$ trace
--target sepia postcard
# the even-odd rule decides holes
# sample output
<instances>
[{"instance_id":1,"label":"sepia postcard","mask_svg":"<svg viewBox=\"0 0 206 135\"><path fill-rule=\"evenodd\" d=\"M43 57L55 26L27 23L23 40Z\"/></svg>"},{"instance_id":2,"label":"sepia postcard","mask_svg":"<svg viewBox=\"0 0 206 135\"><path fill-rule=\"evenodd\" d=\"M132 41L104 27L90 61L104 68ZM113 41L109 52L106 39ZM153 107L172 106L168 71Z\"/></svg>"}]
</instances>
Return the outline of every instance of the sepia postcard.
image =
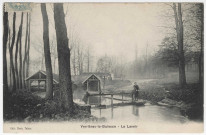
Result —
<instances>
[{"instance_id":1,"label":"sepia postcard","mask_svg":"<svg viewBox=\"0 0 206 135\"><path fill-rule=\"evenodd\" d=\"M204 127L204 7L204 3L198 2L183 3L169 2L150 3L146 2L77 2L41 2L22 2L3 2L2 23L2 30L3 42L2 71L3 79L2 83L3 107L3 133L9 133L204 133Z\"/></svg>"}]
</instances>

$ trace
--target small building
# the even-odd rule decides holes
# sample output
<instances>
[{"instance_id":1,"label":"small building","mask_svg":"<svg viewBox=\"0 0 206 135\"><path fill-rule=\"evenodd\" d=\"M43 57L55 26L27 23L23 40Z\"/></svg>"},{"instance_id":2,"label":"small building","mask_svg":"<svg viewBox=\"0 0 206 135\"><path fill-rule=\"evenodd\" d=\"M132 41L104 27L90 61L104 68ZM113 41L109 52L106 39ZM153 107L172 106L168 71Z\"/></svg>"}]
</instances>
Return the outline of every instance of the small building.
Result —
<instances>
[{"instance_id":1,"label":"small building","mask_svg":"<svg viewBox=\"0 0 206 135\"><path fill-rule=\"evenodd\" d=\"M44 89L46 89L46 72L41 70L40 70L37 72L25 79L26 83L28 87L29 91L31 91L31 87L37 87L39 90L42 85L42 81L43 83ZM59 82L59 75L55 74L53 74L53 83L55 87ZM36 85L33 85L34 84Z\"/></svg>"},{"instance_id":2,"label":"small building","mask_svg":"<svg viewBox=\"0 0 206 135\"><path fill-rule=\"evenodd\" d=\"M89 76L82 82L84 90L86 88L87 91L96 92L101 92L101 82L99 77L98 77L94 74L93 74Z\"/></svg>"},{"instance_id":3,"label":"small building","mask_svg":"<svg viewBox=\"0 0 206 135\"><path fill-rule=\"evenodd\" d=\"M109 73L95 72L88 72L80 74L83 76L87 75L85 76L92 76L90 75L94 74L103 80L112 80L112 75Z\"/></svg>"},{"instance_id":4,"label":"small building","mask_svg":"<svg viewBox=\"0 0 206 135\"><path fill-rule=\"evenodd\" d=\"M72 86L73 90L77 88L78 86L81 90L82 89L92 92L101 92L101 82L103 82L101 78L98 76L94 74L90 74L92 75L82 75L72 76L71 78L72 82ZM39 70L38 72L37 72L25 79L27 86L29 90L30 91L32 90L30 89L35 89L37 88L38 90L42 89L46 90L46 71ZM53 81L54 89L58 88L59 84L59 75L57 74L53 74Z\"/></svg>"}]
</instances>

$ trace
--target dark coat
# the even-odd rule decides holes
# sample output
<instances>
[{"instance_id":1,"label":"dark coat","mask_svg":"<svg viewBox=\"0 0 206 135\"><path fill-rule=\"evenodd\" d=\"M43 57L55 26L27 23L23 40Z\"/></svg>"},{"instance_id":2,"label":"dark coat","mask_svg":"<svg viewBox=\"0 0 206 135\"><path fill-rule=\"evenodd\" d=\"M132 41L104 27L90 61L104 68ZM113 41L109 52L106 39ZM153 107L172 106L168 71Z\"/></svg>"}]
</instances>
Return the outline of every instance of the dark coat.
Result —
<instances>
[{"instance_id":1,"label":"dark coat","mask_svg":"<svg viewBox=\"0 0 206 135\"><path fill-rule=\"evenodd\" d=\"M133 92L136 97L137 97L139 93L138 89L139 91L139 86L137 85L132 86L134 87L134 88Z\"/></svg>"}]
</instances>

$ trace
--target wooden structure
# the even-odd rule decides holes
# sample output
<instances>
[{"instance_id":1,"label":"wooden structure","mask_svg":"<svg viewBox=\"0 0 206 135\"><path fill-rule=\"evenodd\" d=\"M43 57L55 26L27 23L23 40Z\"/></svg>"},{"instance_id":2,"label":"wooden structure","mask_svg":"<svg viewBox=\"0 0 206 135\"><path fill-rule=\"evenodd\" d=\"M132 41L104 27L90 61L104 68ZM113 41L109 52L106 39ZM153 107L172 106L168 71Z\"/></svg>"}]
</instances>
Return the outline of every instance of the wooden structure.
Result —
<instances>
[{"instance_id":1,"label":"wooden structure","mask_svg":"<svg viewBox=\"0 0 206 135\"><path fill-rule=\"evenodd\" d=\"M84 76L89 76L93 75L97 76L101 79L104 80L102 79L108 80L112 80L112 77L110 73L94 72L87 72L80 74Z\"/></svg>"},{"instance_id":2,"label":"wooden structure","mask_svg":"<svg viewBox=\"0 0 206 135\"><path fill-rule=\"evenodd\" d=\"M38 84L38 89L40 89L40 83L43 82L45 83L44 87L46 90L46 72L41 70L39 70L39 71L25 79L25 81L28 83L26 83L29 90L30 92L31 90L31 86L32 82L37 82ZM59 76L55 74L53 74L53 84L58 84L59 82Z\"/></svg>"},{"instance_id":3,"label":"wooden structure","mask_svg":"<svg viewBox=\"0 0 206 135\"><path fill-rule=\"evenodd\" d=\"M89 76L82 82L83 86L84 87L85 87L87 91L96 92L101 92L101 82L99 77L98 77L94 74L93 74Z\"/></svg>"},{"instance_id":4,"label":"wooden structure","mask_svg":"<svg viewBox=\"0 0 206 135\"><path fill-rule=\"evenodd\" d=\"M132 95L134 93L129 92L125 93L127 92L122 92L118 93L103 93L93 94L89 94L89 97L95 96L99 96L100 97L100 101L102 96L111 96L111 97L105 97L103 98L107 98L111 99L111 105L106 107L120 106L131 105L141 106L145 104L147 102L143 101L144 102L140 101L135 101ZM130 99L132 100L125 99L124 100L124 95L126 95L132 98ZM123 102L120 103L115 103L114 105L113 100L118 100ZM121 96L121 99L115 98L113 96L115 95L117 95ZM101 108L102 104L101 106L101 100L99 105Z\"/></svg>"}]
</instances>

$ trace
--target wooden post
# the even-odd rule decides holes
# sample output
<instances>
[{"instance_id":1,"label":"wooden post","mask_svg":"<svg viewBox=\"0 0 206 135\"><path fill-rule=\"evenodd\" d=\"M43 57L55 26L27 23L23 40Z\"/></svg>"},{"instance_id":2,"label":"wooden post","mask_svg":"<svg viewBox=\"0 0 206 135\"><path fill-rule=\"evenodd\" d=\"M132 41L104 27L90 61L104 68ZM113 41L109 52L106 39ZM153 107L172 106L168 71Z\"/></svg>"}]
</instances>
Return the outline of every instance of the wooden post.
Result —
<instances>
[{"instance_id":1,"label":"wooden post","mask_svg":"<svg viewBox=\"0 0 206 135\"><path fill-rule=\"evenodd\" d=\"M100 107L101 105L101 92L100 94Z\"/></svg>"},{"instance_id":2,"label":"wooden post","mask_svg":"<svg viewBox=\"0 0 206 135\"><path fill-rule=\"evenodd\" d=\"M100 108L100 118L101 116L101 106Z\"/></svg>"},{"instance_id":3,"label":"wooden post","mask_svg":"<svg viewBox=\"0 0 206 135\"><path fill-rule=\"evenodd\" d=\"M89 97L88 95L86 102L87 105L89 102Z\"/></svg>"},{"instance_id":4,"label":"wooden post","mask_svg":"<svg viewBox=\"0 0 206 135\"><path fill-rule=\"evenodd\" d=\"M31 83L29 78L28 89L29 87L29 93L31 90Z\"/></svg>"},{"instance_id":5,"label":"wooden post","mask_svg":"<svg viewBox=\"0 0 206 135\"><path fill-rule=\"evenodd\" d=\"M40 90L40 81L38 79L38 90Z\"/></svg>"},{"instance_id":6,"label":"wooden post","mask_svg":"<svg viewBox=\"0 0 206 135\"><path fill-rule=\"evenodd\" d=\"M111 93L111 107L113 107L113 95Z\"/></svg>"},{"instance_id":7,"label":"wooden post","mask_svg":"<svg viewBox=\"0 0 206 135\"><path fill-rule=\"evenodd\" d=\"M89 82L87 79L87 91L88 93Z\"/></svg>"},{"instance_id":8,"label":"wooden post","mask_svg":"<svg viewBox=\"0 0 206 135\"><path fill-rule=\"evenodd\" d=\"M46 91L46 83L47 83L45 79L45 87L44 87Z\"/></svg>"},{"instance_id":9,"label":"wooden post","mask_svg":"<svg viewBox=\"0 0 206 135\"><path fill-rule=\"evenodd\" d=\"M100 92L99 89L99 80L98 83L98 92Z\"/></svg>"},{"instance_id":10,"label":"wooden post","mask_svg":"<svg viewBox=\"0 0 206 135\"><path fill-rule=\"evenodd\" d=\"M131 96L132 94L132 102L134 102L134 97L132 92Z\"/></svg>"},{"instance_id":11,"label":"wooden post","mask_svg":"<svg viewBox=\"0 0 206 135\"><path fill-rule=\"evenodd\" d=\"M111 107L111 117L113 120L113 107Z\"/></svg>"}]
</instances>

